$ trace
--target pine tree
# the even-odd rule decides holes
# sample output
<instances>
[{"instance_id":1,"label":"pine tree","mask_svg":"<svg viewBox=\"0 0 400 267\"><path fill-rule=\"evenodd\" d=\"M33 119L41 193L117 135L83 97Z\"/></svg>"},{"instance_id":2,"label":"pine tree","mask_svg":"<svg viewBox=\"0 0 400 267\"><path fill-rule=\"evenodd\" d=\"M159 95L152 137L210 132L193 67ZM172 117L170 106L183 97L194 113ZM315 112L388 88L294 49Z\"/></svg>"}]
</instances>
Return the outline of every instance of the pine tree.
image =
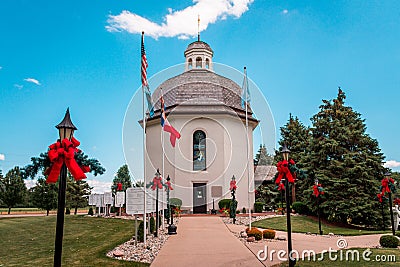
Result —
<instances>
[{"instance_id":1,"label":"pine tree","mask_svg":"<svg viewBox=\"0 0 400 267\"><path fill-rule=\"evenodd\" d=\"M76 181L69 172L68 175L67 181L66 198L66 207L73 208L74 208L74 213L76 216L78 208L85 207L88 205L88 201L86 197L87 196L91 194L92 187L90 187L88 183L84 180L80 180Z\"/></svg>"},{"instance_id":2,"label":"pine tree","mask_svg":"<svg viewBox=\"0 0 400 267\"><path fill-rule=\"evenodd\" d=\"M132 187L131 177L130 174L127 164L125 164L119 168L116 175L113 180L113 182L111 188L114 194L116 193L118 183L121 182L122 184L122 190L124 191L128 188Z\"/></svg>"},{"instance_id":3,"label":"pine tree","mask_svg":"<svg viewBox=\"0 0 400 267\"><path fill-rule=\"evenodd\" d=\"M49 211L57 208L58 195L58 191L57 184L48 184L44 178L38 178L38 179L35 186L34 187L30 189L32 201L36 208L42 209L47 211L47 215L49 215Z\"/></svg>"},{"instance_id":4,"label":"pine tree","mask_svg":"<svg viewBox=\"0 0 400 267\"><path fill-rule=\"evenodd\" d=\"M305 157L311 135L310 134L310 129L301 122L300 121L297 116L293 118L291 114L290 115L289 120L284 126L280 128L280 132L281 138L278 143L282 148L285 143L287 147L291 152L290 156L296 163L300 169L303 164L301 160ZM281 161L281 156L279 156Z\"/></svg>"},{"instance_id":5,"label":"pine tree","mask_svg":"<svg viewBox=\"0 0 400 267\"><path fill-rule=\"evenodd\" d=\"M294 160L298 168L302 168L307 163L303 160L306 156L311 135L310 133L310 129L303 124L298 118L299 117L294 117L290 114L289 120L284 126L280 128L280 132L281 138L278 143L282 148L285 144L291 152L289 157ZM296 201L296 199L300 194L300 199L302 194L302 193L306 187L305 185L306 183L300 179L296 179L295 186L292 186L291 195L292 193L292 203ZM276 153L276 159L282 160L282 157L278 151Z\"/></svg>"},{"instance_id":6,"label":"pine tree","mask_svg":"<svg viewBox=\"0 0 400 267\"><path fill-rule=\"evenodd\" d=\"M316 177L325 189L325 202L320 206L325 217L332 221L369 226L378 226L381 220L379 202L375 201L377 188L385 170L382 164L384 158L376 140L371 138L366 132L365 120L349 106L345 106L345 93L339 88L338 97L332 101L324 100L319 112L312 117L311 139L308 148L309 152L301 161L307 169L310 178L305 181L307 189L303 189L303 200L309 204L313 204L311 189Z\"/></svg>"},{"instance_id":7,"label":"pine tree","mask_svg":"<svg viewBox=\"0 0 400 267\"><path fill-rule=\"evenodd\" d=\"M259 166L268 165L272 165L274 160L273 156L269 154L268 153L265 144L263 145L260 144L259 150L258 151L255 157L254 162L254 166L256 166L261 165Z\"/></svg>"},{"instance_id":8,"label":"pine tree","mask_svg":"<svg viewBox=\"0 0 400 267\"><path fill-rule=\"evenodd\" d=\"M10 214L11 208L18 204L24 203L23 202L27 193L27 189L25 184L19 167L14 167L13 169L9 170L5 176L0 176L0 199L3 204L8 208L8 214Z\"/></svg>"}]
</instances>

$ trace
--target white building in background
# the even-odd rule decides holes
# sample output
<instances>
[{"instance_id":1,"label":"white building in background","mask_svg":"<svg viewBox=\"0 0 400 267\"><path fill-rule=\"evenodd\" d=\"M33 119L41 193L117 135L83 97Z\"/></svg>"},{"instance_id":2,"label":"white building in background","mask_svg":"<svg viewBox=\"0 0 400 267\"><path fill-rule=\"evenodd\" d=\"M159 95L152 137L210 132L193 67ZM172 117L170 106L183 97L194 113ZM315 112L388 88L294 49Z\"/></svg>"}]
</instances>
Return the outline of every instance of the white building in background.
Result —
<instances>
[{"instance_id":1,"label":"white building in background","mask_svg":"<svg viewBox=\"0 0 400 267\"><path fill-rule=\"evenodd\" d=\"M218 200L230 197L229 184L233 175L236 176L238 208L248 207L248 193L252 208L254 203L254 185L249 188L249 179L253 183L254 170L253 163L253 131L259 123L252 115L250 107L248 113L248 129L246 133L245 118L245 110L241 105L242 88L233 81L214 72L212 63L213 51L207 43L198 40L188 45L185 54L185 71L181 74L165 81L155 90L152 97L155 102L155 116L148 119L146 126L146 147L147 151L146 168L147 177L151 177L157 168L162 169L163 156L162 133L164 141L164 179L169 175L174 189L171 193L171 197L179 198L183 201L182 209L195 213L206 213L213 208L213 199L218 210ZM174 149L169 142L169 133L163 131L160 125L160 97L162 93L164 99L167 117L172 126L180 132L181 138L177 141ZM250 152L247 157L247 144ZM250 175L248 176L247 167Z\"/></svg>"}]
</instances>

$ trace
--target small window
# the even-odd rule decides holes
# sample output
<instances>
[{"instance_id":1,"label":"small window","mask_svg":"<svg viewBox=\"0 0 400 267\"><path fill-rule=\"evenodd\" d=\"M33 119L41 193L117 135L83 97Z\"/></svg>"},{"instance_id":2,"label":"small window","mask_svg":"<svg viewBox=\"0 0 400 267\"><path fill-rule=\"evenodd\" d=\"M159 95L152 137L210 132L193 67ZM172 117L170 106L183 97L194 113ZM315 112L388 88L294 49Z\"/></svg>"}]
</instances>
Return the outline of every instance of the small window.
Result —
<instances>
[{"instance_id":1,"label":"small window","mask_svg":"<svg viewBox=\"0 0 400 267\"><path fill-rule=\"evenodd\" d=\"M200 130L198 130L194 132L193 137L193 170L196 171L206 170L206 136L204 132Z\"/></svg>"},{"instance_id":2,"label":"small window","mask_svg":"<svg viewBox=\"0 0 400 267\"><path fill-rule=\"evenodd\" d=\"M189 70L193 68L193 62L191 58L188 60L188 68Z\"/></svg>"},{"instance_id":3,"label":"small window","mask_svg":"<svg viewBox=\"0 0 400 267\"><path fill-rule=\"evenodd\" d=\"M196 68L202 68L202 61L201 57L197 57L196 60Z\"/></svg>"},{"instance_id":4,"label":"small window","mask_svg":"<svg viewBox=\"0 0 400 267\"><path fill-rule=\"evenodd\" d=\"M210 63L210 61L207 57L206 62L206 66L205 66L208 70L210 66L209 67Z\"/></svg>"}]
</instances>

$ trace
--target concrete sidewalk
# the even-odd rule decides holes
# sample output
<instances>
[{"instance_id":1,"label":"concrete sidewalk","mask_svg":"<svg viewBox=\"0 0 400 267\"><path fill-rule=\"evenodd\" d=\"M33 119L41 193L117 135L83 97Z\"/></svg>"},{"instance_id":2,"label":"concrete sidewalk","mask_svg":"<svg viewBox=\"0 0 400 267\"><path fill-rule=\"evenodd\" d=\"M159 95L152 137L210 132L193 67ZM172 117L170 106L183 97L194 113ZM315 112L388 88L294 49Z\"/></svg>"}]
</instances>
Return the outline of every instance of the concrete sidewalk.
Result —
<instances>
[{"instance_id":1,"label":"concrete sidewalk","mask_svg":"<svg viewBox=\"0 0 400 267\"><path fill-rule=\"evenodd\" d=\"M151 265L153 267L167 267L172 266L176 267L215 266L264 266L248 248L237 238L233 235L225 225L220 217L212 216L207 217L183 217L180 219L177 231L178 235L170 236Z\"/></svg>"}]
</instances>

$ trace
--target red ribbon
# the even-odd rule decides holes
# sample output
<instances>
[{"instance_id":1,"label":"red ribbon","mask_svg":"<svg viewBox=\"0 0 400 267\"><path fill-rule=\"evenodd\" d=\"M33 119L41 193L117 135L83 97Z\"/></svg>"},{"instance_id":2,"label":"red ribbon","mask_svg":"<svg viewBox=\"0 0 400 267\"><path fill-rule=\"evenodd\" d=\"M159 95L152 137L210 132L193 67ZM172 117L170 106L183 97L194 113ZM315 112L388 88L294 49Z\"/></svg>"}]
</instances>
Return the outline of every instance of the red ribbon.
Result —
<instances>
[{"instance_id":1,"label":"red ribbon","mask_svg":"<svg viewBox=\"0 0 400 267\"><path fill-rule=\"evenodd\" d=\"M151 189L154 190L158 187L160 189L162 189L162 181L161 183L162 178L161 176L159 177L154 177L153 180L152 184Z\"/></svg>"},{"instance_id":2,"label":"red ribbon","mask_svg":"<svg viewBox=\"0 0 400 267\"><path fill-rule=\"evenodd\" d=\"M378 196L377 197L380 203L381 202L382 204L383 199L383 195L385 194L380 193L376 195Z\"/></svg>"},{"instance_id":3,"label":"red ribbon","mask_svg":"<svg viewBox=\"0 0 400 267\"><path fill-rule=\"evenodd\" d=\"M382 192L383 196L386 192L390 193L391 191L389 185L389 183L394 183L394 180L391 178L385 178L381 180L382 188Z\"/></svg>"},{"instance_id":4,"label":"red ribbon","mask_svg":"<svg viewBox=\"0 0 400 267\"><path fill-rule=\"evenodd\" d=\"M233 179L230 183L230 191L238 189L237 188L236 181L234 180Z\"/></svg>"},{"instance_id":5,"label":"red ribbon","mask_svg":"<svg viewBox=\"0 0 400 267\"><path fill-rule=\"evenodd\" d=\"M72 137L71 141L65 138L61 142L57 142L49 146L48 156L52 164L48 170L46 170L45 175L48 175L46 182L49 183L56 183L58 179L62 166L64 163L76 181L86 178L85 172L90 172L90 166L84 166L80 167L76 161L74 157L76 152L81 151L77 148L81 143L73 137Z\"/></svg>"},{"instance_id":6,"label":"red ribbon","mask_svg":"<svg viewBox=\"0 0 400 267\"><path fill-rule=\"evenodd\" d=\"M283 183L279 183L278 187L278 191L284 191L285 189L285 187Z\"/></svg>"},{"instance_id":7,"label":"red ribbon","mask_svg":"<svg viewBox=\"0 0 400 267\"><path fill-rule=\"evenodd\" d=\"M166 186L166 190L169 189L169 190L173 190L172 186L171 185L170 181L167 181L166 184L167 188Z\"/></svg>"},{"instance_id":8,"label":"red ribbon","mask_svg":"<svg viewBox=\"0 0 400 267\"><path fill-rule=\"evenodd\" d=\"M122 187L122 183L120 182L118 182L117 187L117 191L122 191L123 190Z\"/></svg>"},{"instance_id":9,"label":"red ribbon","mask_svg":"<svg viewBox=\"0 0 400 267\"><path fill-rule=\"evenodd\" d=\"M324 194L323 190L322 192L322 188L321 184L317 184L319 185L314 185L313 188L313 195L317 197L320 197L318 196Z\"/></svg>"},{"instance_id":10,"label":"red ribbon","mask_svg":"<svg viewBox=\"0 0 400 267\"><path fill-rule=\"evenodd\" d=\"M289 162L285 160L278 162L277 166L278 176L275 182L278 185L285 174L286 178L289 181L287 182L294 183L294 179L288 167L289 166ZM294 164L296 163L292 160L290 160L290 164Z\"/></svg>"}]
</instances>

